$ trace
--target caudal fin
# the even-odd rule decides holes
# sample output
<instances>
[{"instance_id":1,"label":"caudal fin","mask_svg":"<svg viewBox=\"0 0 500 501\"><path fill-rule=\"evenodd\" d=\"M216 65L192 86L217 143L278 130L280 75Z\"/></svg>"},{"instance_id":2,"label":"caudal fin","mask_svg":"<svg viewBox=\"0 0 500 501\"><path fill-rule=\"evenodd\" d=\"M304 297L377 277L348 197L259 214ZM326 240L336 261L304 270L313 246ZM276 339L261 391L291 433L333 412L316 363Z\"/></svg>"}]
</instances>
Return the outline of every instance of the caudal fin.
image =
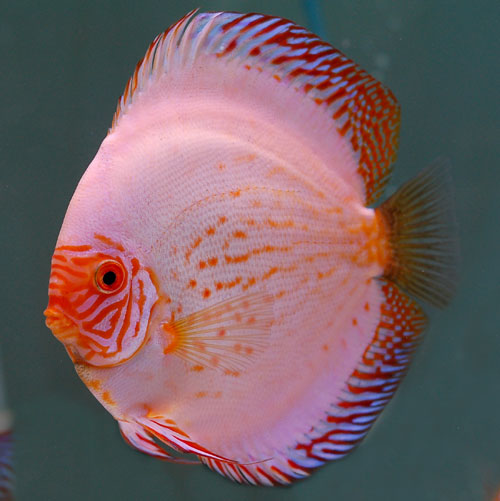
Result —
<instances>
[{"instance_id":1,"label":"caudal fin","mask_svg":"<svg viewBox=\"0 0 500 501\"><path fill-rule=\"evenodd\" d=\"M413 295L439 307L445 307L452 297L456 288L458 279L458 235L453 199L449 160L441 159L436 160L412 180L405 184L377 209L387 223L391 253L391 259L384 273L385 277L397 283Z\"/></svg>"}]
</instances>

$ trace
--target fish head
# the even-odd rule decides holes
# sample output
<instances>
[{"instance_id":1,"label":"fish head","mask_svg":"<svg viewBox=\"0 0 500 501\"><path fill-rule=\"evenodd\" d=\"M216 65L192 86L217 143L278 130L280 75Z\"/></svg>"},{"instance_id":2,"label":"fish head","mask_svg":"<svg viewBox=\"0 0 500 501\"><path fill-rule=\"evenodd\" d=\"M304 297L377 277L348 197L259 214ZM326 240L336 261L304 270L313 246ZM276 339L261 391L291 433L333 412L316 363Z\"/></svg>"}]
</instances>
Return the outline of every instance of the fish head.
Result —
<instances>
[{"instance_id":1,"label":"fish head","mask_svg":"<svg viewBox=\"0 0 500 501\"><path fill-rule=\"evenodd\" d=\"M52 258L49 286L49 302L44 314L46 318L46 324L58 340L64 344L73 362L86 364L97 367L111 367L120 364L133 357L142 347L148 339L148 325L155 305L159 297L157 286L153 272L141 265L140 260L126 252L123 246L115 243L103 236L97 236L91 245L58 245Z\"/></svg>"}]
</instances>

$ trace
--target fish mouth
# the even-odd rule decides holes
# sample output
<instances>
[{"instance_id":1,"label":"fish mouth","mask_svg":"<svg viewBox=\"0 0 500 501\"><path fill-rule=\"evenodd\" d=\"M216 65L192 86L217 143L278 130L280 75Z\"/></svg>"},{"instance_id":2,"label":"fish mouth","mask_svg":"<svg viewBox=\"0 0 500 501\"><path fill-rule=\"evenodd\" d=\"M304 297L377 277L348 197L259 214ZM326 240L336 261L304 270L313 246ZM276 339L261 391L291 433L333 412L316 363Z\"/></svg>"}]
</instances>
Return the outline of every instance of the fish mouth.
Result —
<instances>
[{"instance_id":1,"label":"fish mouth","mask_svg":"<svg viewBox=\"0 0 500 501\"><path fill-rule=\"evenodd\" d=\"M76 340L79 334L79 330L75 323L63 313L53 308L48 307L44 312L46 319L46 326L51 330L55 337L65 344L67 344Z\"/></svg>"}]
</instances>

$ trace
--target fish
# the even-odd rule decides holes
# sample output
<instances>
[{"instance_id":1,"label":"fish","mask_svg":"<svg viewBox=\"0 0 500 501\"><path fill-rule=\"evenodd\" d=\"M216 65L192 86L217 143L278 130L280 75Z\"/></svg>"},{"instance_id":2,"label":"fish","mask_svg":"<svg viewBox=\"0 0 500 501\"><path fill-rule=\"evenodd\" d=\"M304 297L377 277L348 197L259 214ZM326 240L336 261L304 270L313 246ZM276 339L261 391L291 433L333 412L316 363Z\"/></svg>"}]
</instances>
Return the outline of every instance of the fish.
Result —
<instances>
[{"instance_id":1,"label":"fish","mask_svg":"<svg viewBox=\"0 0 500 501\"><path fill-rule=\"evenodd\" d=\"M3 377L2 364L0 358L0 501L9 501L14 499L14 480L13 457L13 415L7 404L7 399Z\"/></svg>"},{"instance_id":2,"label":"fish","mask_svg":"<svg viewBox=\"0 0 500 501\"><path fill-rule=\"evenodd\" d=\"M457 238L449 164L440 158L380 203L397 155L401 108L392 92L331 45L292 21L267 15L192 11L154 39L125 87L107 135L81 179L67 209L51 263L46 325L64 346L84 384L114 418L125 441L139 451L165 461L202 464L235 482L267 486L287 484L310 475L318 467L347 455L362 441L400 384L428 322L419 300L444 308L457 287Z\"/></svg>"}]
</instances>

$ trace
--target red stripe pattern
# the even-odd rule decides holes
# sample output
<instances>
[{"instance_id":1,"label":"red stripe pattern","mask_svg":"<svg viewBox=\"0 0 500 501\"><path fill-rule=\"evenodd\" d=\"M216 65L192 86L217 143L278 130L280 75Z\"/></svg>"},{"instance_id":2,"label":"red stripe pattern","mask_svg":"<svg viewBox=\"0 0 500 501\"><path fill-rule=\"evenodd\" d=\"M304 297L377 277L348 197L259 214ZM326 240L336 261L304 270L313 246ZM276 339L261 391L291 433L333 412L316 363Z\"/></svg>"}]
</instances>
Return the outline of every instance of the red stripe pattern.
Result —
<instances>
[{"instance_id":1,"label":"red stripe pattern","mask_svg":"<svg viewBox=\"0 0 500 501\"><path fill-rule=\"evenodd\" d=\"M141 267L137 259L126 256L121 248L108 248L98 253L87 246L63 246L56 249L52 261L52 268L49 285L49 306L47 310L47 324L61 341L68 346L72 354L82 358L91 365L110 366L123 362L135 354L145 341L151 310L159 297L148 270ZM124 272L123 283L115 292L102 291L96 283L96 272L102 263L117 262Z\"/></svg>"},{"instance_id":2,"label":"red stripe pattern","mask_svg":"<svg viewBox=\"0 0 500 501\"><path fill-rule=\"evenodd\" d=\"M389 281L381 280L381 288L386 300L381 304L380 320L371 343L366 349L358 365L349 378L340 397L330 408L324 420L288 450L276 452L273 458L258 463L246 464L230 463L211 458L201 457L200 459L215 471L240 483L261 484L266 485L287 484L295 480L309 475L313 470L329 461L340 459L350 452L366 435L376 419L394 394L406 372L413 353L418 345L426 325L426 318L419 306L395 285Z\"/></svg>"},{"instance_id":3,"label":"red stripe pattern","mask_svg":"<svg viewBox=\"0 0 500 501\"><path fill-rule=\"evenodd\" d=\"M144 89L157 76L170 71L179 71L179 64L192 64L200 54L240 61L243 67L266 73L272 78L298 89L320 106L325 107L335 122L338 132L349 141L354 156L358 164L358 171L364 180L366 204L371 204L377 200L388 180L392 164L397 156L400 116L399 106L392 92L372 77L339 51L305 29L285 19L257 14L215 13L196 14L192 12L155 39L149 47L143 60L139 62L119 101L110 132L116 128L120 117L132 103L135 92Z\"/></svg>"}]
</instances>

